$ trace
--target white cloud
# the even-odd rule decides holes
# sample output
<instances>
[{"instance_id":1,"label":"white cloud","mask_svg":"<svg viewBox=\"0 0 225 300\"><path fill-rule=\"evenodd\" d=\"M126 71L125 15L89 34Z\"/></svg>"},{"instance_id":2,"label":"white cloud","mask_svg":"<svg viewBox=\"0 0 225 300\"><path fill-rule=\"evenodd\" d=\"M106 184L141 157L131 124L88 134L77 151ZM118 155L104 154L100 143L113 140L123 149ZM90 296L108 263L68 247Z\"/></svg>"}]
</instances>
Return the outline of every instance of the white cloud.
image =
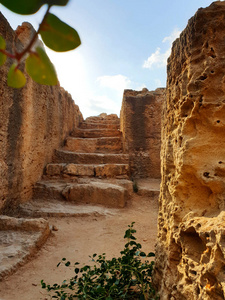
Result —
<instances>
[{"instance_id":1,"label":"white cloud","mask_svg":"<svg viewBox=\"0 0 225 300\"><path fill-rule=\"evenodd\" d=\"M109 96L105 95L95 95L95 96L92 102L93 102L93 106L97 109L99 113L105 112L108 113L118 113L120 109L121 103L120 103L122 99L118 102L113 99L109 98Z\"/></svg>"},{"instance_id":2,"label":"white cloud","mask_svg":"<svg viewBox=\"0 0 225 300\"><path fill-rule=\"evenodd\" d=\"M161 53L161 49L159 48L157 48L157 50L149 56L147 60L144 61L143 68L146 68L151 69L154 64L157 68L159 68L165 66L167 62L167 59L170 53L170 49L163 53Z\"/></svg>"},{"instance_id":3,"label":"white cloud","mask_svg":"<svg viewBox=\"0 0 225 300\"><path fill-rule=\"evenodd\" d=\"M120 93L122 91L125 89L130 88L131 84L131 81L126 76L119 74L120 75L108 76L109 75L102 76L97 78L97 82L99 83L101 87L104 87L112 89Z\"/></svg>"},{"instance_id":4,"label":"white cloud","mask_svg":"<svg viewBox=\"0 0 225 300\"><path fill-rule=\"evenodd\" d=\"M175 39L179 37L181 32L181 31L176 28L175 28L173 32L172 32L170 36L164 38L162 42L165 43L165 42L169 42L170 44L171 45Z\"/></svg>"},{"instance_id":5,"label":"white cloud","mask_svg":"<svg viewBox=\"0 0 225 300\"><path fill-rule=\"evenodd\" d=\"M154 65L157 68L165 67L167 63L167 60L170 54L171 50L172 42L179 36L181 32L177 29L174 29L170 36L164 38L162 42L165 43L169 43L168 49L165 51L163 53L160 47L157 48L155 52L150 55L147 60L144 61L143 68L145 68L152 69Z\"/></svg>"}]
</instances>

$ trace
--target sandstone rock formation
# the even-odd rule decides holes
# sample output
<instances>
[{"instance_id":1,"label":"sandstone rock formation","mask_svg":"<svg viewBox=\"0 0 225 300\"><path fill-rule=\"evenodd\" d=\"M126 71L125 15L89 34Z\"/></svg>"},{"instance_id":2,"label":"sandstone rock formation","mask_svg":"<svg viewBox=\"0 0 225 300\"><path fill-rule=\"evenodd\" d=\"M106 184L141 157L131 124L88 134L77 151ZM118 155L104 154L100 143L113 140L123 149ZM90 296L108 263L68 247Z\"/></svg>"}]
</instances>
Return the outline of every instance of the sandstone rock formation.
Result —
<instances>
[{"instance_id":1,"label":"sandstone rock formation","mask_svg":"<svg viewBox=\"0 0 225 300\"><path fill-rule=\"evenodd\" d=\"M130 157L130 163L131 173L133 177L143 177L160 178L160 158L161 136L161 105L165 98L165 89L160 89L160 88L155 91L151 92L144 88L141 92L130 90L125 90L124 93L120 117L121 123L120 127L123 137L123 148L124 152L128 152Z\"/></svg>"},{"instance_id":2,"label":"sandstone rock formation","mask_svg":"<svg viewBox=\"0 0 225 300\"><path fill-rule=\"evenodd\" d=\"M187 27L173 44L172 53L168 61L167 97L164 107L164 117L162 127L162 177L158 225L158 239L156 251L156 282L159 286L161 296L160 300L171 299L175 300L192 299L216 300L225 298L225 275L224 271L225 263L225 220L224 209L225 187L225 141L224 137L225 123L225 50L224 36L225 32L225 3L218 1L203 9L199 9L193 18L189 20Z\"/></svg>"},{"instance_id":3,"label":"sandstone rock formation","mask_svg":"<svg viewBox=\"0 0 225 300\"><path fill-rule=\"evenodd\" d=\"M33 82L27 75L27 83L25 87L19 90L11 88L7 86L7 71L10 64L10 59L6 64L0 68L0 74L1 78L0 87L0 188L0 212L10 210L14 205L27 200L32 196L32 186L42 175L43 169L47 162L51 161L54 149L62 145L65 137L83 120L82 115L69 94L59 86L42 86ZM19 51L25 46L27 37L31 37L33 30L30 24L24 23L18 30L18 38L2 14L0 14L0 34L7 40L7 48L9 51L15 46ZM22 64L21 68L25 68Z\"/></svg>"}]
</instances>

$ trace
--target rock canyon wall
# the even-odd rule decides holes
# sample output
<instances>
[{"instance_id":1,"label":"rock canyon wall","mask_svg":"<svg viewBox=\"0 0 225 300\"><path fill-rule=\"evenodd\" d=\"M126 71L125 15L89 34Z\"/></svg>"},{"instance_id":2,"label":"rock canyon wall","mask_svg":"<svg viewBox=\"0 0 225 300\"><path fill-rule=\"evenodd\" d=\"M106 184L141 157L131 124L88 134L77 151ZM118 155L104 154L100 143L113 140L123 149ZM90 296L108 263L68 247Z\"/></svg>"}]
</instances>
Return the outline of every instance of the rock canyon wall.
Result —
<instances>
[{"instance_id":1,"label":"rock canyon wall","mask_svg":"<svg viewBox=\"0 0 225 300\"><path fill-rule=\"evenodd\" d=\"M141 91L125 90L124 93L120 116L120 127L123 137L123 148L124 152L129 153L130 163L130 169L132 177L141 177L160 178L160 159L161 137L161 110L162 104L165 100L165 89L160 88L155 91L148 91L146 88Z\"/></svg>"},{"instance_id":2,"label":"rock canyon wall","mask_svg":"<svg viewBox=\"0 0 225 300\"><path fill-rule=\"evenodd\" d=\"M217 300L225 298L225 208L224 204L225 194L225 39L225 2L218 1L203 9L199 9L193 18L189 20L187 27L173 44L172 53L168 61L167 97L163 107L162 142L161 158L162 174L161 193L159 203L158 236L156 251L156 284L160 287L161 300L170 299L176 300L191 299Z\"/></svg>"},{"instance_id":3,"label":"rock canyon wall","mask_svg":"<svg viewBox=\"0 0 225 300\"><path fill-rule=\"evenodd\" d=\"M14 89L7 86L7 71L10 64L10 59L6 64L0 68L0 75L1 79L0 84L0 212L5 211L10 209L19 202L23 202L31 198L32 190L32 186L42 175L43 169L47 162L51 161L54 149L62 145L65 138L83 119L82 115L69 94L58 85L53 87L47 86L42 86L33 82L27 75L27 83L25 87L21 89ZM17 38L15 33L1 13L0 15L0 33L7 41L7 49L10 51L14 46L19 50L23 49L27 38L32 34L33 30L30 25L26 23L18 29L19 38Z\"/></svg>"}]
</instances>

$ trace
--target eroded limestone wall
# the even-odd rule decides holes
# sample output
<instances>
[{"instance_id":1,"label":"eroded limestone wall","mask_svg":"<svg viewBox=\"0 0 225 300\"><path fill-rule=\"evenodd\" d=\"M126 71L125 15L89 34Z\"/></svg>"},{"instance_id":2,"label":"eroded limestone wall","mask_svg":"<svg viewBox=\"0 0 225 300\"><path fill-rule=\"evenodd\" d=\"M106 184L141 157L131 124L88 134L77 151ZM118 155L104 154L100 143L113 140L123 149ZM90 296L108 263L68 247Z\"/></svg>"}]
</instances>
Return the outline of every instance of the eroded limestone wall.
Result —
<instances>
[{"instance_id":1,"label":"eroded limestone wall","mask_svg":"<svg viewBox=\"0 0 225 300\"><path fill-rule=\"evenodd\" d=\"M141 91L125 90L124 93L120 116L121 125L120 126L123 137L123 151L129 153L130 161L131 175L134 177L143 177L160 178L160 158L161 136L161 109L162 103L165 99L165 89L159 89L149 92L146 88Z\"/></svg>"},{"instance_id":2,"label":"eroded limestone wall","mask_svg":"<svg viewBox=\"0 0 225 300\"><path fill-rule=\"evenodd\" d=\"M163 109L164 119L162 126L162 179L159 208L158 228L159 232L156 250L156 282L159 286L162 300L200 299L209 300L225 299L225 208L224 204L225 194L225 2L219 1L204 9L199 9L193 18L189 20L188 25L179 38L174 42L171 55L168 62L167 98Z\"/></svg>"},{"instance_id":3,"label":"eroded limestone wall","mask_svg":"<svg viewBox=\"0 0 225 300\"><path fill-rule=\"evenodd\" d=\"M69 94L64 89L59 86L52 87L48 86L42 86L33 82L28 76L26 86L21 89L14 89L7 86L7 71L11 61L8 61L8 63L0 68L0 172L0 212L10 209L19 202L28 200L32 194L32 185L41 177L45 164L51 160L54 149L62 146L64 138L83 120L82 115ZM5 18L0 13L0 33L7 41L7 48L10 51L14 45L21 50L24 46L22 42L16 38L15 32L12 29ZM31 28L25 24L24 28L20 30L23 34L21 39L25 44L24 37L29 36Z\"/></svg>"}]
</instances>

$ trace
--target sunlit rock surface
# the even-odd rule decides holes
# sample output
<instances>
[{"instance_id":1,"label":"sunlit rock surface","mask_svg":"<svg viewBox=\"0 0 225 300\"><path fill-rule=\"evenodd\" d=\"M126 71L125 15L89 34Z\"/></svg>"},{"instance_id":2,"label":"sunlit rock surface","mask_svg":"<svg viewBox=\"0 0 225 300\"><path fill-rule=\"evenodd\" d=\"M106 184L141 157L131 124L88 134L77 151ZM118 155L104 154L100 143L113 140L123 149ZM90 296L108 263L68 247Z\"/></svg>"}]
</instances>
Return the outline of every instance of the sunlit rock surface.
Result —
<instances>
[{"instance_id":1,"label":"sunlit rock surface","mask_svg":"<svg viewBox=\"0 0 225 300\"><path fill-rule=\"evenodd\" d=\"M190 19L186 28L181 34L180 38L174 42L171 55L168 62L167 98L164 107L164 118L162 126L162 178L158 226L158 240L156 250L156 283L160 286L161 300L168 299L182 300L187 299L225 299L225 220L224 208L225 190L225 33L225 2L216 2L207 8L198 10L194 17Z\"/></svg>"},{"instance_id":2,"label":"sunlit rock surface","mask_svg":"<svg viewBox=\"0 0 225 300\"><path fill-rule=\"evenodd\" d=\"M31 198L33 184L41 178L45 164L51 161L54 150L63 144L64 139L71 131L75 129L83 119L78 107L74 102L69 93L58 85L53 87L40 85L34 82L27 76L27 83L25 87L21 89L14 89L7 86L7 72L12 62L8 59L6 64L0 68L0 75L1 79L0 84L0 211L8 211L20 203L26 201ZM32 29L30 23L25 23L18 30L18 38L2 14L0 14L0 34L6 39L7 45L7 50L11 52L15 46L20 52L28 42L27 38L32 35ZM20 69L24 70L24 64L22 64Z\"/></svg>"},{"instance_id":3,"label":"sunlit rock surface","mask_svg":"<svg viewBox=\"0 0 225 300\"><path fill-rule=\"evenodd\" d=\"M154 91L149 91L145 88L141 91L125 90L124 93L120 116L120 126L123 138L123 146L124 152L129 152L131 173L133 177L141 177L160 178L160 158L161 136L161 111L163 101L165 101L165 88L159 88Z\"/></svg>"}]
</instances>

